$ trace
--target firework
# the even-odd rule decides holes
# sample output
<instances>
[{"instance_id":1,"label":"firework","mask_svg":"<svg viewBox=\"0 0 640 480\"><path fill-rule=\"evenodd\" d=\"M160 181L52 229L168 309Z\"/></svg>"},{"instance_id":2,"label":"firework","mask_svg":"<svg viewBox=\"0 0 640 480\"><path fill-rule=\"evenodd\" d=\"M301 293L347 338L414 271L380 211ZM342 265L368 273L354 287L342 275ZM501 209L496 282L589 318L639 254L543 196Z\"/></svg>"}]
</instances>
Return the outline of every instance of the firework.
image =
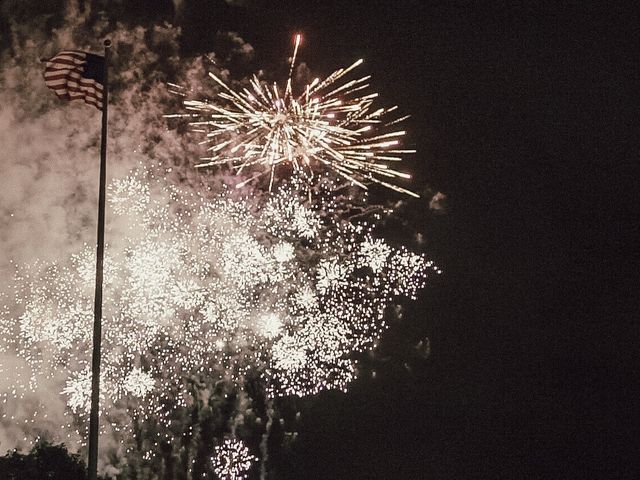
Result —
<instances>
[{"instance_id":1,"label":"firework","mask_svg":"<svg viewBox=\"0 0 640 480\"><path fill-rule=\"evenodd\" d=\"M169 410L187 405L189 396L188 380L196 374L242 388L246 377L258 378L268 398L289 395L306 396L327 389L345 390L356 375L356 354L374 346L385 329L384 310L399 296L413 298L430 272L440 272L429 260L375 238L371 224L346 222L331 213L337 210L333 196L316 195L311 203L298 184L285 184L263 198L233 198L229 193L200 195L132 176L110 184L110 199L113 215L105 259L102 391L103 424L121 430L123 418L157 418L159 422L169 422ZM17 399L44 378L59 382L71 416L69 423L84 425L90 404L90 351L93 295L94 253L90 245L66 261L54 265L32 264L19 269L14 294L18 308L0 310L1 352L18 355L26 367L12 394Z\"/></svg>"},{"instance_id":2,"label":"firework","mask_svg":"<svg viewBox=\"0 0 640 480\"><path fill-rule=\"evenodd\" d=\"M215 454L212 458L215 474L222 480L241 480L247 478L246 473L251 467L253 463L257 461L257 457L250 454L248 449L243 442L237 439L226 438L222 445L215 447Z\"/></svg>"},{"instance_id":3,"label":"firework","mask_svg":"<svg viewBox=\"0 0 640 480\"><path fill-rule=\"evenodd\" d=\"M245 87L235 90L216 74L208 73L220 88L216 101L184 100L184 106L196 114L167 115L170 117L191 117L191 127L207 135L208 154L197 167L205 167L231 163L239 174L248 167L259 165L263 169L251 177L248 182L268 172L270 190L273 185L276 169L285 163L295 171L310 175L322 169L331 171L351 183L366 189L368 184L375 183L414 196L418 195L394 183L399 179L407 179L411 176L392 167L405 155L416 151L401 148L400 139L406 131L395 129L397 125L408 117L391 118L389 114L397 108L380 108L373 106L378 94L369 91L370 75L350 80L350 75L363 61L359 60L348 67L337 70L323 80L317 78L305 85L298 86L293 77L301 36L297 35L285 86L261 82L255 74ZM172 84L178 94L184 94L180 87Z\"/></svg>"}]
</instances>

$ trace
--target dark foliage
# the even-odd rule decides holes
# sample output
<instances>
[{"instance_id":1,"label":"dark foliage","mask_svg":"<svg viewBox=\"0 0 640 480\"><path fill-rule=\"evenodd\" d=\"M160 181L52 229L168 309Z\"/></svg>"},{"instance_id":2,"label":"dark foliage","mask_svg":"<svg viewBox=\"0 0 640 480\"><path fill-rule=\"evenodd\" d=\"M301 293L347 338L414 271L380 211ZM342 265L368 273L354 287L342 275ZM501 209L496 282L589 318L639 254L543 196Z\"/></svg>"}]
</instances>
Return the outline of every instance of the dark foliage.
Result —
<instances>
[{"instance_id":1,"label":"dark foliage","mask_svg":"<svg viewBox=\"0 0 640 480\"><path fill-rule=\"evenodd\" d=\"M86 480L85 465L79 454L70 454L64 444L54 445L47 442L40 442L27 454L23 454L16 451L10 451L4 457L0 457L0 472L2 480Z\"/></svg>"}]
</instances>

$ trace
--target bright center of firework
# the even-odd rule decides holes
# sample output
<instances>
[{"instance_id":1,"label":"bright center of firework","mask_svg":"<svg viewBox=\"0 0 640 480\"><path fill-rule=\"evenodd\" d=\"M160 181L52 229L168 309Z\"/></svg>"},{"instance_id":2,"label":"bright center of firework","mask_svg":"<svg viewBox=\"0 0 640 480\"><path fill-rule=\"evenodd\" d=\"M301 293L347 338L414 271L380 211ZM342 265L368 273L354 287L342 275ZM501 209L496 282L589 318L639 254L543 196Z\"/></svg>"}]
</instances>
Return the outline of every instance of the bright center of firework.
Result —
<instances>
[{"instance_id":1,"label":"bright center of firework","mask_svg":"<svg viewBox=\"0 0 640 480\"><path fill-rule=\"evenodd\" d=\"M283 263L293 259L295 255L294 248L291 244L287 243L283 243L276 245L273 249L273 255L277 262Z\"/></svg>"},{"instance_id":2,"label":"bright center of firework","mask_svg":"<svg viewBox=\"0 0 640 480\"><path fill-rule=\"evenodd\" d=\"M282 126L288 122L289 118L286 114L282 113L277 113L274 118L274 125Z\"/></svg>"},{"instance_id":3,"label":"bright center of firework","mask_svg":"<svg viewBox=\"0 0 640 480\"><path fill-rule=\"evenodd\" d=\"M281 332L283 324L279 316L273 313L271 313L261 316L258 322L258 327L261 334L270 339L275 338Z\"/></svg>"}]
</instances>

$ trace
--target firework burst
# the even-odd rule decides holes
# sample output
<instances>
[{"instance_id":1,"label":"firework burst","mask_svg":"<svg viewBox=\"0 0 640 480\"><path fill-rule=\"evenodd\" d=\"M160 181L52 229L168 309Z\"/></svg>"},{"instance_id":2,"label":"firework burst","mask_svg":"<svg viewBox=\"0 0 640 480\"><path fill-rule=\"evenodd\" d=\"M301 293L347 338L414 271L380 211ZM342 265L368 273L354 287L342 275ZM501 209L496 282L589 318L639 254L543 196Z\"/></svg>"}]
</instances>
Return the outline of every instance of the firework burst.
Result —
<instances>
[{"instance_id":1,"label":"firework burst","mask_svg":"<svg viewBox=\"0 0 640 480\"><path fill-rule=\"evenodd\" d=\"M387 326L382 318L387 306L400 296L413 298L430 272L440 272L429 260L375 238L371 224L341 221L334 195L315 195L312 202L298 184L285 184L263 198L234 198L228 193L203 195L160 186L159 181L128 177L111 183L110 194L113 218L105 259L105 296L101 403L104 426L110 425L114 431L127 430L127 418L153 418L169 427L172 410L187 406L193 395L188 386L194 374L241 390L249 378L258 380L267 398L310 395L328 389L345 390L357 373L357 353L373 348ZM66 261L54 265L34 264L20 268L15 283L16 308L0 310L0 353L19 356L24 369L10 394L4 393L4 401L24 398L44 379L59 383L59 391L68 404L69 421L66 427L74 435L84 435L90 395L90 356L94 254L90 245Z\"/></svg>"},{"instance_id":2,"label":"firework burst","mask_svg":"<svg viewBox=\"0 0 640 480\"><path fill-rule=\"evenodd\" d=\"M261 82L255 74L245 88L235 90L214 73L208 73L221 89L217 101L184 100L185 108L197 113L171 115L167 117L190 117L193 129L207 135L208 154L197 167L205 167L231 163L238 173L255 164L263 168L239 186L268 172L271 190L277 168L285 164L309 176L322 169L331 171L351 183L366 189L368 184L375 183L412 196L416 194L396 184L396 180L411 178L408 174L391 167L405 155L416 151L401 148L399 140L405 132L394 127L408 117L391 119L389 114L397 108L375 108L374 102L378 94L369 91L369 76L348 80L350 73L364 62L360 59L348 67L337 70L323 80L317 78L305 85L294 85L293 73L301 38L297 35L285 86ZM179 86L171 84L177 94L186 95Z\"/></svg>"},{"instance_id":3,"label":"firework burst","mask_svg":"<svg viewBox=\"0 0 640 480\"><path fill-rule=\"evenodd\" d=\"M216 475L222 480L241 480L247 478L246 473L258 459L249 453L249 449L245 446L243 442L237 439L226 438L222 445L215 447L215 455L211 458Z\"/></svg>"}]
</instances>

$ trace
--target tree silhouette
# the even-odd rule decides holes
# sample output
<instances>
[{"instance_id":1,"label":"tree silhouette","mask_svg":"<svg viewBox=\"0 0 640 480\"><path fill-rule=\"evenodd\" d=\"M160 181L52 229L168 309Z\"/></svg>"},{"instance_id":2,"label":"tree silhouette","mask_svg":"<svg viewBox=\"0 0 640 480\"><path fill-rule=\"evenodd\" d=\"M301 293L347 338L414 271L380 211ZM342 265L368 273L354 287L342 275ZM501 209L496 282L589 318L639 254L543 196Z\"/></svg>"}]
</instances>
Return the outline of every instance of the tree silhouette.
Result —
<instances>
[{"instance_id":1,"label":"tree silhouette","mask_svg":"<svg viewBox=\"0 0 640 480\"><path fill-rule=\"evenodd\" d=\"M40 442L34 446L28 454L23 454L16 451L10 451L4 457L0 457L0 470L2 480L86 480L86 467L80 456L69 452L64 444L54 445L47 442Z\"/></svg>"}]
</instances>

